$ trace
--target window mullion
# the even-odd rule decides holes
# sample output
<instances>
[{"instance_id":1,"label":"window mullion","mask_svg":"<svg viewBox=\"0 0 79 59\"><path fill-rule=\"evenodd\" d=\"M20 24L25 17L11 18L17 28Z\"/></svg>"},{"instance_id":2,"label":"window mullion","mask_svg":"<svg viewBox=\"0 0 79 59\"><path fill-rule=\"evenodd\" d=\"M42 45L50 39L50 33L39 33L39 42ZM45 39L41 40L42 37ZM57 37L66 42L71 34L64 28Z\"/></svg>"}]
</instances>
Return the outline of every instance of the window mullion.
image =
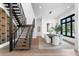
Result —
<instances>
[{"instance_id":1,"label":"window mullion","mask_svg":"<svg viewBox=\"0 0 79 59\"><path fill-rule=\"evenodd\" d=\"M72 28L73 30L72 25L72 16L71 19L71 38L72 36Z\"/></svg>"},{"instance_id":2,"label":"window mullion","mask_svg":"<svg viewBox=\"0 0 79 59\"><path fill-rule=\"evenodd\" d=\"M67 17L65 20L65 34L67 37Z\"/></svg>"}]
</instances>

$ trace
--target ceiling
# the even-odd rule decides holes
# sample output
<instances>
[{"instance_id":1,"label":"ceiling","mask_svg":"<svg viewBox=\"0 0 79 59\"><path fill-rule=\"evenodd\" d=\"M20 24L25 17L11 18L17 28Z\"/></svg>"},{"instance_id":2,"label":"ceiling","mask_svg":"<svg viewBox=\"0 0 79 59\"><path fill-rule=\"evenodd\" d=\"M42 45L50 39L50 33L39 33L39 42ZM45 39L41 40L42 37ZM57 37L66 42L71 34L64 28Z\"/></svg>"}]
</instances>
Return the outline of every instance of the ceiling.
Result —
<instances>
[{"instance_id":1,"label":"ceiling","mask_svg":"<svg viewBox=\"0 0 79 59\"><path fill-rule=\"evenodd\" d=\"M74 8L74 3L32 3L32 7L34 12L34 14L36 17L49 18L57 18L63 13L68 11L69 10L73 10Z\"/></svg>"}]
</instances>

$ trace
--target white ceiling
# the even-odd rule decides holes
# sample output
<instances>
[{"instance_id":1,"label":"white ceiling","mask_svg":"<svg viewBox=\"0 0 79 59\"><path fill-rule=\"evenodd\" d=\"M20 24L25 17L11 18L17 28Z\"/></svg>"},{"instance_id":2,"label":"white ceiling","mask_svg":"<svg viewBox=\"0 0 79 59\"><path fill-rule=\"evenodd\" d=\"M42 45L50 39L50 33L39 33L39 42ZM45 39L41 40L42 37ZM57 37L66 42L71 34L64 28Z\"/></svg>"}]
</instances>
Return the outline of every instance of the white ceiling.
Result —
<instances>
[{"instance_id":1,"label":"white ceiling","mask_svg":"<svg viewBox=\"0 0 79 59\"><path fill-rule=\"evenodd\" d=\"M69 10L73 10L74 8L74 3L32 3L32 7L34 12L34 15L37 17L50 18L57 18L63 13ZM50 11L52 11L52 14L49 14Z\"/></svg>"}]
</instances>

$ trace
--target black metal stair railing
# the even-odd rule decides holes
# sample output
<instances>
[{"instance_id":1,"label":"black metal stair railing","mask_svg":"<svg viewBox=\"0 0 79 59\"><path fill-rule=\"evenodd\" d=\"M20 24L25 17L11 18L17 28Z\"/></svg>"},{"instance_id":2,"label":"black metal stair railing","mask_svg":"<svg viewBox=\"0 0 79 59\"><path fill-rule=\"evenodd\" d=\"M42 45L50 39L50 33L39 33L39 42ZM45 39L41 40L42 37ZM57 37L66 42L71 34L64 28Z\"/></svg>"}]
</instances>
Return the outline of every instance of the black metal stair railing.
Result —
<instances>
[{"instance_id":1,"label":"black metal stair railing","mask_svg":"<svg viewBox=\"0 0 79 59\"><path fill-rule=\"evenodd\" d=\"M22 17L24 21L23 25L27 24L26 23L26 19L27 20L25 16L25 14L21 3L20 2L20 7L21 13L23 16Z\"/></svg>"},{"instance_id":2,"label":"black metal stair railing","mask_svg":"<svg viewBox=\"0 0 79 59\"><path fill-rule=\"evenodd\" d=\"M35 18L33 21L31 30L29 36L29 48L31 48L31 46L33 34L34 29L35 25Z\"/></svg>"},{"instance_id":3,"label":"black metal stair railing","mask_svg":"<svg viewBox=\"0 0 79 59\"><path fill-rule=\"evenodd\" d=\"M21 28L18 28L13 34L14 38L13 38L14 40L13 44L14 42L14 49L15 47L16 40L15 40L17 37L17 31Z\"/></svg>"},{"instance_id":4,"label":"black metal stair railing","mask_svg":"<svg viewBox=\"0 0 79 59\"><path fill-rule=\"evenodd\" d=\"M14 22L19 23L17 24L18 25L20 26L22 25L22 21L26 21L25 13L24 15L23 9L21 3L11 3L12 6L12 17L15 18L16 21ZM10 14L10 3L4 3L4 5L9 12ZM23 24L24 25L25 23ZM20 17L22 17L20 18ZM22 18L22 19L21 18Z\"/></svg>"},{"instance_id":5,"label":"black metal stair railing","mask_svg":"<svg viewBox=\"0 0 79 59\"><path fill-rule=\"evenodd\" d=\"M26 35L24 39L28 39L29 41L28 40L29 45L28 43L29 47L29 50L31 48L31 44L33 35L33 31L35 26L35 20L32 21L34 22L30 25L26 25L26 19L22 6L20 2L18 7L17 4L18 3L5 3L9 6L6 6L6 8L10 9L8 10L10 14L10 51L11 51L15 48L16 44L18 41L20 37L23 32L24 29L27 28L28 28ZM18 27L14 33L13 33L12 29L13 31L12 27L13 19L14 21L13 16L16 20L15 24L16 23L18 22L17 27ZM19 31L21 28L21 32L18 36L18 38L17 35L18 29ZM22 17L22 19L20 19L18 14L20 14ZM15 11L20 11L20 13L18 13ZM17 7L18 9L19 10L16 9ZM15 39L17 38L17 40ZM16 5L16 6L15 7L15 5Z\"/></svg>"},{"instance_id":6,"label":"black metal stair railing","mask_svg":"<svg viewBox=\"0 0 79 59\"><path fill-rule=\"evenodd\" d=\"M14 49L22 33L23 33L24 28L22 29L20 34L18 34L18 37L17 37L17 33L19 29L21 29L21 27L18 28L13 34L14 37L14 42L13 43L14 43ZM17 38L17 39L16 38ZM15 39L16 39L16 40Z\"/></svg>"},{"instance_id":7,"label":"black metal stair railing","mask_svg":"<svg viewBox=\"0 0 79 59\"><path fill-rule=\"evenodd\" d=\"M18 38L18 40L17 40L18 42L17 43L19 42L19 44L21 44L21 46L20 47L17 47L16 45L15 49L25 49L25 50L31 49L31 46L32 44L31 43L32 43L33 31L34 30L35 20L33 22L30 26L23 26L23 29L27 28L26 34L25 34L26 36L22 38ZM22 44L20 43L21 42L20 40L23 40L25 42L26 41L27 43ZM26 44L26 46L22 47L22 45L25 45ZM22 31L23 32L23 31ZM22 34L22 33L21 33ZM16 44L16 43L15 43ZM19 45L18 45L19 46ZM28 47L27 47L28 46Z\"/></svg>"},{"instance_id":8,"label":"black metal stair railing","mask_svg":"<svg viewBox=\"0 0 79 59\"><path fill-rule=\"evenodd\" d=\"M25 22L25 20L21 22L21 18L20 20L19 15L18 16L16 11L20 11L20 10L22 7L19 9L18 6L14 6L17 4L18 3L5 3L5 7L6 7L10 14L10 28L9 26L10 30L10 45L9 43L10 47L10 51L12 51L15 46L16 42L16 40L15 40L17 37L17 31L21 28L19 27L18 28L13 34L12 29L12 27L13 15L14 17L17 22L14 22L18 25L19 24L20 27L22 24L20 23L24 22ZM21 15L23 18L24 15L25 14ZM19 36L17 40L19 39L20 35ZM16 9L14 8L18 8L18 10ZM22 12L23 12L23 11L22 10ZM18 21L18 24L17 23ZM26 23L24 23L24 24L25 24ZM15 5L14 5L14 4L15 4Z\"/></svg>"},{"instance_id":9,"label":"black metal stair railing","mask_svg":"<svg viewBox=\"0 0 79 59\"><path fill-rule=\"evenodd\" d=\"M24 27L18 27L18 29L15 29L17 30L13 33L14 39L14 47L15 49L15 46L18 41L22 33L23 33ZM17 37L17 33L20 28L22 29L21 32L21 34L20 33L18 37ZM23 20L22 25L24 22ZM16 38L18 39L16 40L15 41Z\"/></svg>"},{"instance_id":10,"label":"black metal stair railing","mask_svg":"<svg viewBox=\"0 0 79 59\"><path fill-rule=\"evenodd\" d=\"M30 26L26 35L26 39L30 40L29 41L29 48L30 50L32 43L31 45L32 41L33 33L35 25L35 20L34 18L32 25Z\"/></svg>"}]
</instances>

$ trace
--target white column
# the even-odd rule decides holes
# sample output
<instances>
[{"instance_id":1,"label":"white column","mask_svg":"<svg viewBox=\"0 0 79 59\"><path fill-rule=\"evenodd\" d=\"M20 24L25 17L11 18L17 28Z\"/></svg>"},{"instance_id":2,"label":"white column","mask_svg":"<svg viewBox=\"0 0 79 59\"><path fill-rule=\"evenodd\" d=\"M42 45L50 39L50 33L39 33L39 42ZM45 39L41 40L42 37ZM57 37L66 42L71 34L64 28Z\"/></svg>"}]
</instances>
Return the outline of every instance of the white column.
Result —
<instances>
[{"instance_id":1,"label":"white column","mask_svg":"<svg viewBox=\"0 0 79 59\"><path fill-rule=\"evenodd\" d=\"M75 6L75 50L79 51L79 14L78 16L79 13L79 9L78 11L79 7L79 4L76 3Z\"/></svg>"}]
</instances>

